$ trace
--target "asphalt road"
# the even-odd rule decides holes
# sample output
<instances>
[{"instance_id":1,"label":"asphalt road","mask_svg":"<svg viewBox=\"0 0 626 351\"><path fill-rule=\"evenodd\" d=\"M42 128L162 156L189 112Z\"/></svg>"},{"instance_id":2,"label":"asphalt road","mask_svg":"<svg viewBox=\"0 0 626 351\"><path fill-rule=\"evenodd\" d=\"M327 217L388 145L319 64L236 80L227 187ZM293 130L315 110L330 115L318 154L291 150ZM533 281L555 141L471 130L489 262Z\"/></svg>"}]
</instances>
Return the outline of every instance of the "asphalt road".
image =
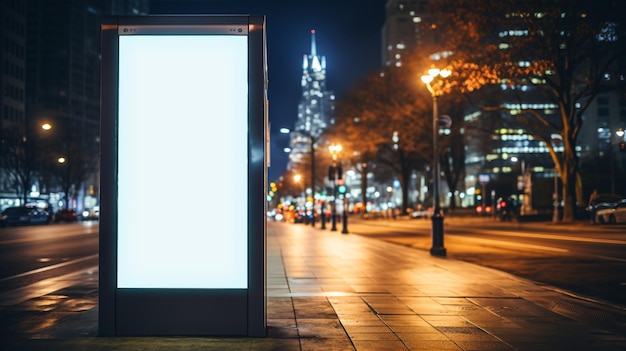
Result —
<instances>
[{"instance_id":1,"label":"asphalt road","mask_svg":"<svg viewBox=\"0 0 626 351\"><path fill-rule=\"evenodd\" d=\"M83 223L55 224L32 226L0 228L0 293L8 291L48 279L98 265L98 227L97 222L81 222Z\"/></svg>"},{"instance_id":2,"label":"asphalt road","mask_svg":"<svg viewBox=\"0 0 626 351\"><path fill-rule=\"evenodd\" d=\"M626 306L626 226L599 226L581 222L570 225L563 225L547 223L532 223L528 224L513 222L504 223L488 218L453 218L446 218L444 226L447 257L470 262L504 271L524 278L556 287L597 301ZM359 217L351 216L349 222L349 232L424 250L429 250L432 244L431 237L431 221L426 219L396 220L388 219L364 220Z\"/></svg>"},{"instance_id":3,"label":"asphalt road","mask_svg":"<svg viewBox=\"0 0 626 351\"><path fill-rule=\"evenodd\" d=\"M596 226L585 223L563 226L543 223L535 224L502 223L482 218L445 218L445 245L449 258L466 261L508 272L521 277L546 284L597 300L626 306L626 226ZM97 266L98 262L98 222L79 223L0 229L0 294L57 276ZM423 250L430 250L431 221L426 219L408 220L365 220L351 215L349 222L349 234L358 234Z\"/></svg>"}]
</instances>

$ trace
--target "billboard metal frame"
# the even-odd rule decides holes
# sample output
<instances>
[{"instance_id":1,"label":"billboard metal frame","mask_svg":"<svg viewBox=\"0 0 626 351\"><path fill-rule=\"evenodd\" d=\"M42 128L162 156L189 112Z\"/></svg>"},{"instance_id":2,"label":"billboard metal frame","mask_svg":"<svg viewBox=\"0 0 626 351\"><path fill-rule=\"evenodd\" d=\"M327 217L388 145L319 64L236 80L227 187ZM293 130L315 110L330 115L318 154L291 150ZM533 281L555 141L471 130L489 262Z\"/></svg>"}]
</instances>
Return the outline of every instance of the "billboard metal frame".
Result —
<instances>
[{"instance_id":1,"label":"billboard metal frame","mask_svg":"<svg viewBox=\"0 0 626 351\"><path fill-rule=\"evenodd\" d=\"M266 298L266 229L267 139L267 72L265 22L265 16L231 15L200 15L196 16L137 16L105 18L102 23L101 116L101 196L99 272L99 334L103 336L124 335L182 335L241 336L260 337L265 336L267 315ZM123 26L149 27L153 26L179 28L181 34L194 35L195 28L208 25L230 25L237 26L245 25L248 29L248 170L247 246L248 258L248 289L118 288L118 197L119 67L119 29ZM229 170L220 169L226 177ZM222 152L222 150L207 150L207 152ZM199 229L207 224L198 223Z\"/></svg>"}]
</instances>

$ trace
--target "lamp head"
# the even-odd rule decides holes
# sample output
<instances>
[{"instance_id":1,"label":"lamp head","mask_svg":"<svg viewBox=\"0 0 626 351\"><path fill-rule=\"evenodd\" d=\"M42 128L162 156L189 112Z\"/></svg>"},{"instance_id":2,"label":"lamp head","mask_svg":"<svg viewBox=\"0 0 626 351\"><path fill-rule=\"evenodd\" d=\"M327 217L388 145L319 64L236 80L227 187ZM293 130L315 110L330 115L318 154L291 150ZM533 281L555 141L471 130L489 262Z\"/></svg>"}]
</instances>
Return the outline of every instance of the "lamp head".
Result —
<instances>
[{"instance_id":1,"label":"lamp head","mask_svg":"<svg viewBox=\"0 0 626 351\"><path fill-rule=\"evenodd\" d=\"M422 77L421 75L421 79L425 84L429 84L433 81L434 77L430 75L423 75Z\"/></svg>"},{"instance_id":2,"label":"lamp head","mask_svg":"<svg viewBox=\"0 0 626 351\"><path fill-rule=\"evenodd\" d=\"M452 71L448 69L444 69L440 71L439 74L442 78L446 78L450 76L452 72Z\"/></svg>"}]
</instances>

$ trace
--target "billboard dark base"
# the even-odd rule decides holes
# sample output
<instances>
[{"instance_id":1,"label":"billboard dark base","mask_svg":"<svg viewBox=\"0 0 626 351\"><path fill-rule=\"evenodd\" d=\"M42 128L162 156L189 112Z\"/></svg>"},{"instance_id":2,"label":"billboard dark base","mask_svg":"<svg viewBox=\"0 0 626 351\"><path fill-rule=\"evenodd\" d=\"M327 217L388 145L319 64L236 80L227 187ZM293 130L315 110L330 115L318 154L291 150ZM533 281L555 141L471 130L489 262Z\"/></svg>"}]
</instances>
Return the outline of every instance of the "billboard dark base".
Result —
<instances>
[{"instance_id":1,"label":"billboard dark base","mask_svg":"<svg viewBox=\"0 0 626 351\"><path fill-rule=\"evenodd\" d=\"M117 335L124 336L248 336L248 297L247 290L216 290L194 289L118 289L116 296L115 326Z\"/></svg>"}]
</instances>

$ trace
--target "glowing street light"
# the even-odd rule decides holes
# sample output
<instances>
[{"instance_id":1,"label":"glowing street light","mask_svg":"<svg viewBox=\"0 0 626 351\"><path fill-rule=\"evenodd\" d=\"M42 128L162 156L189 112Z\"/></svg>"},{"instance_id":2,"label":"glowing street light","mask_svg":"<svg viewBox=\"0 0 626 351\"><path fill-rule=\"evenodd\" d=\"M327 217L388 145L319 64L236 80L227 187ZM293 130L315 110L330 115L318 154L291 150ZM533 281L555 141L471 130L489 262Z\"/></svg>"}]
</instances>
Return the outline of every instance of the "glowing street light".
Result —
<instances>
[{"instance_id":1,"label":"glowing street light","mask_svg":"<svg viewBox=\"0 0 626 351\"><path fill-rule=\"evenodd\" d=\"M433 142L433 204L432 227L432 246L430 250L431 255L440 256L446 256L446 251L444 244L444 218L440 208L439 197L439 187L440 169L438 147L438 130L439 126L437 98L443 94L443 91L433 89L431 84L436 78L440 78L444 79L450 76L452 72L447 69L441 70L437 68L430 68L427 75L421 76L421 79L425 84L431 94L433 101L433 114L432 118L433 128L432 134Z\"/></svg>"},{"instance_id":2,"label":"glowing street light","mask_svg":"<svg viewBox=\"0 0 626 351\"><path fill-rule=\"evenodd\" d=\"M52 129L52 125L49 123L44 123L41 125L41 129L46 130L44 131L48 131Z\"/></svg>"},{"instance_id":3,"label":"glowing street light","mask_svg":"<svg viewBox=\"0 0 626 351\"><path fill-rule=\"evenodd\" d=\"M329 150L332 156L333 161L335 161L337 160L337 156L342 150L342 146L339 144L332 144L329 146Z\"/></svg>"}]
</instances>

